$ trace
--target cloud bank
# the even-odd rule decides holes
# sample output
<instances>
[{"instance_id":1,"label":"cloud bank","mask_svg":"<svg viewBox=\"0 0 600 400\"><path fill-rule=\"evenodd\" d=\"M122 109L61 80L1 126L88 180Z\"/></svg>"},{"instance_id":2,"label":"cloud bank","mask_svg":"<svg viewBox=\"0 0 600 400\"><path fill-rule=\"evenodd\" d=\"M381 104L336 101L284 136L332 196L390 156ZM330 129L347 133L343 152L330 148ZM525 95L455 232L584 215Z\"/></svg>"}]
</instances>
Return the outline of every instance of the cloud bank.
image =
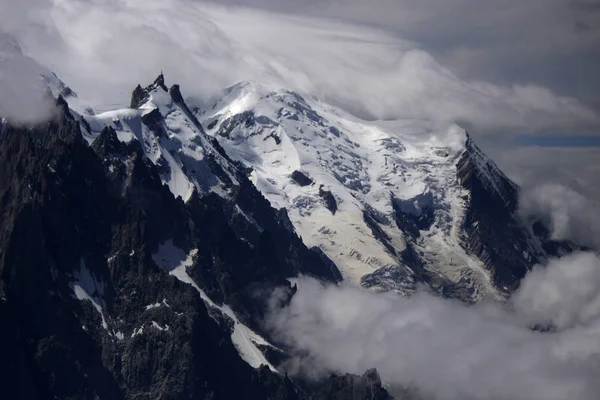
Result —
<instances>
[{"instance_id":1,"label":"cloud bank","mask_svg":"<svg viewBox=\"0 0 600 400\"><path fill-rule=\"evenodd\" d=\"M407 299L393 294L382 295L347 286L325 286L313 280L303 279L299 280L299 290L288 307L272 312L267 323L278 339L297 350L297 356L286 366L291 373L317 377L332 372L362 373L368 368L376 367L386 383L418 388L426 398L441 400L477 399L482 400L532 400L597 399L600 383L597 378L600 370L600 297L597 290L600 286L600 258L594 253L582 253L552 261L544 268L538 267L525 278L510 307L496 304L482 304L471 306L439 298L423 291ZM553 333L542 333L530 330L531 324L552 321L559 329Z\"/></svg>"},{"instance_id":2,"label":"cloud bank","mask_svg":"<svg viewBox=\"0 0 600 400\"><path fill-rule=\"evenodd\" d=\"M542 184L524 187L520 197L520 214L526 219L539 219L550 228L552 238L556 240L569 240L581 245L598 250L600 250L600 208L594 200L564 185L553 183Z\"/></svg>"},{"instance_id":3,"label":"cloud bank","mask_svg":"<svg viewBox=\"0 0 600 400\"><path fill-rule=\"evenodd\" d=\"M600 260L595 253L580 253L553 260L548 267L537 266L530 272L513 299L517 309L533 323L551 321L559 328L575 328L594 324L600 320Z\"/></svg>"},{"instance_id":4,"label":"cloud bank","mask_svg":"<svg viewBox=\"0 0 600 400\"><path fill-rule=\"evenodd\" d=\"M365 25L367 21L355 21L349 14L345 21L295 14L277 14L257 8L227 7L190 0L50 0L44 4L47 18L26 14L28 30L13 25L11 29L31 55L57 72L61 78L89 102L98 107L126 103L134 82L150 82L162 68L169 80L181 83L188 94L208 97L219 89L241 80L252 80L316 95L361 117L382 119L417 118L465 123L481 131L570 129L581 130L598 124L598 114L576 99L559 95L547 88L532 84L495 84L481 80L463 79L447 68L413 41L404 40L390 31ZM4 0L3 8L12 9L15 2ZM32 10L40 10L38 0Z\"/></svg>"},{"instance_id":5,"label":"cloud bank","mask_svg":"<svg viewBox=\"0 0 600 400\"><path fill-rule=\"evenodd\" d=\"M476 1L470 0L372 0L367 2L360 0L313 0L300 2L293 0L219 0L218 3L237 4L294 14L332 17L389 30L401 37L415 42L463 79L488 81L497 84L532 83L600 105L599 77L597 71L600 67L600 4L597 0L525 0L508 2L501 0Z\"/></svg>"}]
</instances>

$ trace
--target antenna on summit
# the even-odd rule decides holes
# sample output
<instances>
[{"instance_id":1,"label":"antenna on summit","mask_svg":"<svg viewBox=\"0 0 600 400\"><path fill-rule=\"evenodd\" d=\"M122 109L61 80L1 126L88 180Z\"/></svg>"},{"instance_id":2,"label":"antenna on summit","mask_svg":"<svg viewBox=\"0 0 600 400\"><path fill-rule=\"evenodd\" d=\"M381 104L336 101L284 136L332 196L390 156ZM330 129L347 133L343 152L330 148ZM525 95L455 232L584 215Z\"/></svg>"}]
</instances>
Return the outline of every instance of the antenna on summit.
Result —
<instances>
[{"instance_id":1,"label":"antenna on summit","mask_svg":"<svg viewBox=\"0 0 600 400\"><path fill-rule=\"evenodd\" d=\"M160 74L155 81L155 85L156 85L162 88L163 90L168 91L168 89L165 84L164 81L164 76L162 68Z\"/></svg>"}]
</instances>

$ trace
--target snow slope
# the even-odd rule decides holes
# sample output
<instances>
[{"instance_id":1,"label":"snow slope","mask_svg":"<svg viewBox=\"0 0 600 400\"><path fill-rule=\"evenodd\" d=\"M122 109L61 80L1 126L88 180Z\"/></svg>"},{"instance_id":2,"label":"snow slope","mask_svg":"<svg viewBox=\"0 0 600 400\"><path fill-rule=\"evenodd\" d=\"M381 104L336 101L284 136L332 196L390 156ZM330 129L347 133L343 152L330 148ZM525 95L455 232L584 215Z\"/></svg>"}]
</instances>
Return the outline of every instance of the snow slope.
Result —
<instances>
[{"instance_id":1,"label":"snow slope","mask_svg":"<svg viewBox=\"0 0 600 400\"><path fill-rule=\"evenodd\" d=\"M244 82L225 90L210 109L196 111L208 134L215 136L230 156L253 168L253 182L277 209L285 206L298 233L309 246L319 246L338 266L346 279L359 284L376 271L401 271L403 284L395 288L401 291L414 290L415 272L401 259L409 238L395 221L397 217L394 205L405 213L419 218L431 209L435 210L433 223L419 232L418 238L411 242L417 252L423 255L428 273L439 276L441 280L464 284L472 289L475 299L489 295L500 296L491 282L489 273L480 261L466 253L460 243L461 223L464 217L467 193L458 181L456 165L465 150L467 132L455 125L443 126L417 120L393 121L363 121L315 99L306 99L292 92ZM319 189L331 191L337 203L337 212L329 211ZM312 185L302 186L292 178L293 171L301 171L313 181ZM365 212L371 216L371 224L366 221Z\"/></svg>"}]
</instances>

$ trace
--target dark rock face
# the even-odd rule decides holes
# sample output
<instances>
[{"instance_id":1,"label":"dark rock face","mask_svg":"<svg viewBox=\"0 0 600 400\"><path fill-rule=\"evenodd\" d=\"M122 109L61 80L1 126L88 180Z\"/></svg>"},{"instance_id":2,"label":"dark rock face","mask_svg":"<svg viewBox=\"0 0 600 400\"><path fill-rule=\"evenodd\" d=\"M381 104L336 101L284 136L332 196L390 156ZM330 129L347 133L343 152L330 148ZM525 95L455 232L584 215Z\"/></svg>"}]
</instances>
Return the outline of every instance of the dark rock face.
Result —
<instances>
[{"instance_id":1,"label":"dark rock face","mask_svg":"<svg viewBox=\"0 0 600 400\"><path fill-rule=\"evenodd\" d=\"M310 397L311 400L391 400L393 399L387 391L382 386L380 377L376 370L368 370L364 375L360 376L348 374L342 376L332 375L313 396Z\"/></svg>"},{"instance_id":2,"label":"dark rock face","mask_svg":"<svg viewBox=\"0 0 600 400\"><path fill-rule=\"evenodd\" d=\"M263 139L265 141L271 138L275 141L276 145L280 145L281 144L281 140L279 136L273 132L272 132Z\"/></svg>"},{"instance_id":3,"label":"dark rock face","mask_svg":"<svg viewBox=\"0 0 600 400\"><path fill-rule=\"evenodd\" d=\"M296 170L292 172L291 177L298 185L303 186L308 186L313 184L313 180L307 175L301 171L297 170Z\"/></svg>"},{"instance_id":4,"label":"dark rock face","mask_svg":"<svg viewBox=\"0 0 600 400\"><path fill-rule=\"evenodd\" d=\"M414 281L414 277L410 270L405 266L387 266L381 268L374 272L366 275L361 278L361 286L365 288L373 288L382 291L397 291L404 294L412 294L416 289L416 282Z\"/></svg>"},{"instance_id":5,"label":"dark rock face","mask_svg":"<svg viewBox=\"0 0 600 400\"><path fill-rule=\"evenodd\" d=\"M328 267L331 273L332 279L336 282L341 282L343 279L341 273L335 264L325 253L321 248L317 247L313 247L309 250L317 255L320 261Z\"/></svg>"},{"instance_id":6,"label":"dark rock face","mask_svg":"<svg viewBox=\"0 0 600 400\"><path fill-rule=\"evenodd\" d=\"M373 235L378 241L384 245L388 253L395 256L397 251L391 242L389 235L385 233L381 226L382 225L387 225L388 223L386 216L376 210L372 207L365 203L365 207L363 211L363 219L367 226L370 228Z\"/></svg>"},{"instance_id":7,"label":"dark rock face","mask_svg":"<svg viewBox=\"0 0 600 400\"><path fill-rule=\"evenodd\" d=\"M253 127L256 124L254 112L250 111L246 111L236 115L228 119L222 123L217 135L227 138L231 138L231 134L233 130L239 126L244 126L247 128Z\"/></svg>"},{"instance_id":8,"label":"dark rock face","mask_svg":"<svg viewBox=\"0 0 600 400\"><path fill-rule=\"evenodd\" d=\"M334 281L339 279L339 271L317 252L306 247L246 178L237 189L231 203L215 195L201 198L196 195L186 204L175 198L161 182L157 168L144 155L138 142L122 144L112 129L105 129L90 148L81 137L79 123L64 109L56 120L27 129L4 125L0 146L0 295L0 374L3 378L3 393L9 398L46 399L60 398L157 399L204 398L297 399L301 395L292 382L264 367L254 370L240 357L231 340L231 320L205 304L192 286L182 282L157 265L153 257L161 245L170 241L184 253L194 254L186 273L216 302L226 301L247 325L258 330L267 297L256 299L255 292L290 287L285 278L300 272ZM260 223L260 228L245 226L234 218L233 203Z\"/></svg>"},{"instance_id":9,"label":"dark rock face","mask_svg":"<svg viewBox=\"0 0 600 400\"><path fill-rule=\"evenodd\" d=\"M135 109L139 108L142 105L146 102L148 98L147 99L148 92L139 85L134 89L130 103L130 108Z\"/></svg>"},{"instance_id":10,"label":"dark rock face","mask_svg":"<svg viewBox=\"0 0 600 400\"><path fill-rule=\"evenodd\" d=\"M464 235L463 243L466 250L474 254L493 272L495 284L500 288L514 289L533 265L543 261L547 255L554 255L574 250L573 244L553 242L542 233L528 230L525 224L515 215L518 207L519 187L507 178L481 151L468 136L464 155L457 164L459 182L472 193L468 201L468 209L463 223Z\"/></svg>"},{"instance_id":11,"label":"dark rock face","mask_svg":"<svg viewBox=\"0 0 600 400\"><path fill-rule=\"evenodd\" d=\"M337 202L334 195L333 196L332 192L323 188L323 184L319 188L319 195L324 201L327 208L334 216L337 211Z\"/></svg>"},{"instance_id":12,"label":"dark rock face","mask_svg":"<svg viewBox=\"0 0 600 400\"><path fill-rule=\"evenodd\" d=\"M161 73L152 84L143 89L139 84L133 91L130 103L130 108L136 109L148 101L149 97L149 93L153 90L160 87L165 91L169 91L165 84L164 75Z\"/></svg>"},{"instance_id":13,"label":"dark rock face","mask_svg":"<svg viewBox=\"0 0 600 400\"><path fill-rule=\"evenodd\" d=\"M397 198L392 194L392 205L394 212L394 218L399 229L407 233L414 238L419 238L421 230L426 230L430 228L435 219L433 203L433 196L431 191L408 200L401 200Z\"/></svg>"}]
</instances>

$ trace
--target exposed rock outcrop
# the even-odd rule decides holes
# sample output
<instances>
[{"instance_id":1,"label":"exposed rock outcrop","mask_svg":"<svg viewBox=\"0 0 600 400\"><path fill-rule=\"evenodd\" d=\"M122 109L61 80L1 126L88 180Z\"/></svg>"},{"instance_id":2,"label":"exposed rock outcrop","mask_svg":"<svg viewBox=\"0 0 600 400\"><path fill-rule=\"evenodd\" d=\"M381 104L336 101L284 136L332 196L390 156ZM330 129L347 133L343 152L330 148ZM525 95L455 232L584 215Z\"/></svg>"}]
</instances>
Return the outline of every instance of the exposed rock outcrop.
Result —
<instances>
[{"instance_id":1,"label":"exposed rock outcrop","mask_svg":"<svg viewBox=\"0 0 600 400\"><path fill-rule=\"evenodd\" d=\"M319 195L323 200L324 201L327 208L334 215L337 211L337 202L334 195L333 194L330 190L326 190L322 184L319 188Z\"/></svg>"},{"instance_id":2,"label":"exposed rock outcrop","mask_svg":"<svg viewBox=\"0 0 600 400\"><path fill-rule=\"evenodd\" d=\"M298 185L303 186L308 186L313 184L313 181L308 175L301 171L297 170L296 170L292 172L291 177Z\"/></svg>"}]
</instances>

